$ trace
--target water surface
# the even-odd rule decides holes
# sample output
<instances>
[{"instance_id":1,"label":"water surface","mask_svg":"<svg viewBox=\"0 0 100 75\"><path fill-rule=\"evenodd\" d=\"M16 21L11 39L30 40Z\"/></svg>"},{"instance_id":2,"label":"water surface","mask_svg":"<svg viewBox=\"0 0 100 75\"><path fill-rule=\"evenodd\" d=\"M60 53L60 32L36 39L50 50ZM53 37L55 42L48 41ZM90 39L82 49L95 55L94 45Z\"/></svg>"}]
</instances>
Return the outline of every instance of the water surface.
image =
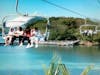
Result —
<instances>
[{"instance_id":1,"label":"water surface","mask_svg":"<svg viewBox=\"0 0 100 75\"><path fill-rule=\"evenodd\" d=\"M96 46L90 47L81 46L69 47L64 47L51 45L47 46L49 45L41 45L37 48L30 48L28 49L24 47L26 46L21 47L17 46L11 46L3 47L5 46L0 46L0 75L5 75L9 74L18 75L20 74L25 75L44 75L43 66L41 65L46 64L48 66L49 66L51 59L53 55L54 52L55 54L55 51L57 55L62 58L62 62L64 63L71 73L71 75L79 75L86 66L91 65L91 64L95 66L93 70L88 74L91 75L100 75L100 48Z\"/></svg>"}]
</instances>

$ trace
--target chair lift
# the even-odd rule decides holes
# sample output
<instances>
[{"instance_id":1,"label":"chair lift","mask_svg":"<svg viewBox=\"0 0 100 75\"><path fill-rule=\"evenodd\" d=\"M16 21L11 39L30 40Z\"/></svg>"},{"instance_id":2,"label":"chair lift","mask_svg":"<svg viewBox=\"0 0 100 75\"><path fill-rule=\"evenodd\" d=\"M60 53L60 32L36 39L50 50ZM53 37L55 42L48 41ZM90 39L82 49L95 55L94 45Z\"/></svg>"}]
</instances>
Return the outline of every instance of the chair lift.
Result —
<instances>
[{"instance_id":1,"label":"chair lift","mask_svg":"<svg viewBox=\"0 0 100 75\"><path fill-rule=\"evenodd\" d=\"M94 27L94 30L92 30L92 34L97 34L97 26L95 25L86 24L87 22L85 18L85 24L80 26L79 31L80 29L80 34L84 34L84 33L89 31L89 29L85 30L82 30L83 27L87 27L86 28L90 27ZM91 29L90 28L90 30L91 30Z\"/></svg>"},{"instance_id":2,"label":"chair lift","mask_svg":"<svg viewBox=\"0 0 100 75\"><path fill-rule=\"evenodd\" d=\"M97 26L95 25L84 24L86 25L81 25L80 28L80 34L84 34L84 33L89 31L90 30L92 30L93 33L91 34L97 34ZM88 28L89 27L94 27L94 30L90 29L92 28L88 29ZM84 27L86 27L87 29L83 30L81 29Z\"/></svg>"},{"instance_id":3,"label":"chair lift","mask_svg":"<svg viewBox=\"0 0 100 75\"><path fill-rule=\"evenodd\" d=\"M4 38L6 34L5 33L5 28L7 27L11 28L12 27L24 26L32 23L38 20L45 19L45 17L43 16L30 16L27 14L23 14L19 12L18 11L18 1L20 0L16 0L16 13L18 14L14 15L16 14L12 15L13 14L5 16L2 20L2 37ZM49 36L48 26L51 25L49 23L49 19L47 19L48 25L47 23L46 29L46 33L45 31L46 36L45 36L47 40ZM12 16L16 16L18 17L12 20L5 20L9 17L11 17Z\"/></svg>"},{"instance_id":4,"label":"chair lift","mask_svg":"<svg viewBox=\"0 0 100 75\"><path fill-rule=\"evenodd\" d=\"M97 32L100 32L100 26L98 24L97 28Z\"/></svg>"}]
</instances>

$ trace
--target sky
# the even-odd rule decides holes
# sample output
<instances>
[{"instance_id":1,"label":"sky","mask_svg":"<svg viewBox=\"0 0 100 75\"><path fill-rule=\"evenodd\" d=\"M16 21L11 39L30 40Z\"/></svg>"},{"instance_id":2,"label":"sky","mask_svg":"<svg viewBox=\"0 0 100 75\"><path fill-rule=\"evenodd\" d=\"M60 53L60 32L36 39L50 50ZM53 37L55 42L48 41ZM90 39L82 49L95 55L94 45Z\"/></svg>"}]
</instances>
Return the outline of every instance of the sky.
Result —
<instances>
[{"instance_id":1,"label":"sky","mask_svg":"<svg viewBox=\"0 0 100 75\"><path fill-rule=\"evenodd\" d=\"M66 10L66 11L62 9L57 7L44 2L42 1L44 0L19 0L19 11L22 13L27 13L33 15L39 14L40 15L49 16L47 17L52 16L62 16L69 17L73 17L86 18L84 17L85 16L88 18L97 19L99 19L100 21L100 5L99 0L46 0L48 1L56 4L63 7L71 10L75 12L77 12L83 15L85 15L84 16L81 16L79 15ZM0 20L5 16L6 16L10 14L16 14L15 6L16 4L16 0L0 0Z\"/></svg>"}]
</instances>

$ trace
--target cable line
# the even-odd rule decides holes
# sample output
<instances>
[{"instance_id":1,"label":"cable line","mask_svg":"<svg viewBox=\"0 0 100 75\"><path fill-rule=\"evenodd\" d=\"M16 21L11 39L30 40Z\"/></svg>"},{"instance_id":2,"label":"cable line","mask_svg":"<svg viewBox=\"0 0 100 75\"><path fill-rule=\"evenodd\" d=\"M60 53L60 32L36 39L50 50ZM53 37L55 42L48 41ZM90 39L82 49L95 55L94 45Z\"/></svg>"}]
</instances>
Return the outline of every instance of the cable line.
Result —
<instances>
[{"instance_id":1,"label":"cable line","mask_svg":"<svg viewBox=\"0 0 100 75\"><path fill-rule=\"evenodd\" d=\"M100 5L100 0L98 0L97 1Z\"/></svg>"},{"instance_id":2,"label":"cable line","mask_svg":"<svg viewBox=\"0 0 100 75\"><path fill-rule=\"evenodd\" d=\"M86 18L86 16L81 14L78 12L72 10L64 7L51 2L46 0L41 0L49 4L57 7L62 9L66 11L68 11L78 15L82 16Z\"/></svg>"}]
</instances>

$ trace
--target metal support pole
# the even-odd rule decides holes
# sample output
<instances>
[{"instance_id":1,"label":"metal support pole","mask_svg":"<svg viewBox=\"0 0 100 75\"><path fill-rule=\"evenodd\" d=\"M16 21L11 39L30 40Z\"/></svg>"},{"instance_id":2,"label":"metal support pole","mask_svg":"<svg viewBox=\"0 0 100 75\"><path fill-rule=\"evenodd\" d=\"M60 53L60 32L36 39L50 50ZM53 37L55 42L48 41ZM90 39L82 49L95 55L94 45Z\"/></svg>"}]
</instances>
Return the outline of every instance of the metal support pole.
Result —
<instances>
[{"instance_id":1,"label":"metal support pole","mask_svg":"<svg viewBox=\"0 0 100 75\"><path fill-rule=\"evenodd\" d=\"M88 18L84 17L84 22L85 26L87 23L87 19Z\"/></svg>"},{"instance_id":2,"label":"metal support pole","mask_svg":"<svg viewBox=\"0 0 100 75\"><path fill-rule=\"evenodd\" d=\"M20 0L16 0L16 13L19 15L25 16L23 14L18 11L19 1Z\"/></svg>"}]
</instances>

